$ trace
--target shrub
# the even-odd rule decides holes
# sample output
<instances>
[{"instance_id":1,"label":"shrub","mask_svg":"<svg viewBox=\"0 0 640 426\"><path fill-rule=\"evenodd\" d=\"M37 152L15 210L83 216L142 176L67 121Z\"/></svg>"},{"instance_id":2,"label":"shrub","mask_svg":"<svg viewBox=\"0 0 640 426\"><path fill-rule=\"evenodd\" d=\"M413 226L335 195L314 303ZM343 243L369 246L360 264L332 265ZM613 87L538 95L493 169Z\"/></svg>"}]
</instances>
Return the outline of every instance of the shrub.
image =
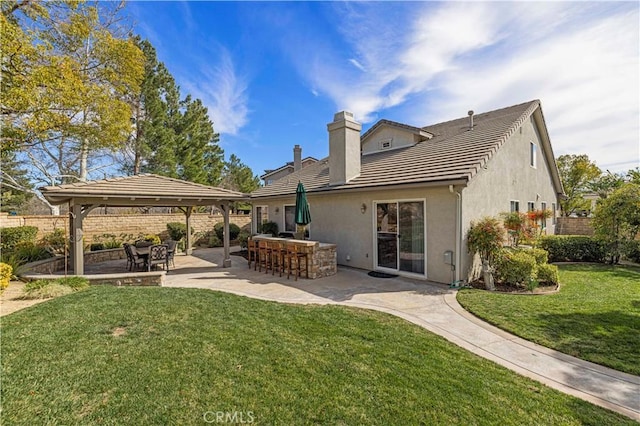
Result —
<instances>
[{"instance_id":1,"label":"shrub","mask_svg":"<svg viewBox=\"0 0 640 426\"><path fill-rule=\"evenodd\" d=\"M64 277L54 280L49 280L43 279L29 282L25 285L23 298L28 299L39 299L55 297L68 294L85 289L89 287L89 282L86 278L73 276L71 277Z\"/></svg>"},{"instance_id":2,"label":"shrub","mask_svg":"<svg viewBox=\"0 0 640 426\"><path fill-rule=\"evenodd\" d=\"M100 243L92 243L90 246L90 251L100 251L105 249L104 243Z\"/></svg>"},{"instance_id":3,"label":"shrub","mask_svg":"<svg viewBox=\"0 0 640 426\"><path fill-rule=\"evenodd\" d=\"M624 243L623 250L623 256L628 260L632 262L640 263L640 240L636 240L634 241L628 241Z\"/></svg>"},{"instance_id":4,"label":"shrub","mask_svg":"<svg viewBox=\"0 0 640 426\"><path fill-rule=\"evenodd\" d=\"M607 253L606 244L595 238L587 236L545 236L540 239L540 247L548 251L549 255L549 262L560 262L564 261L583 262L598 262L602 263L606 259Z\"/></svg>"},{"instance_id":5,"label":"shrub","mask_svg":"<svg viewBox=\"0 0 640 426\"><path fill-rule=\"evenodd\" d=\"M544 264L539 264L537 271L537 281L542 282L549 284L558 284L559 280L558 268L556 265Z\"/></svg>"},{"instance_id":6,"label":"shrub","mask_svg":"<svg viewBox=\"0 0 640 426\"><path fill-rule=\"evenodd\" d=\"M152 243L154 245L160 244L161 242L161 240L159 236L154 234L146 234L143 239L148 242Z\"/></svg>"},{"instance_id":7,"label":"shrub","mask_svg":"<svg viewBox=\"0 0 640 426\"><path fill-rule=\"evenodd\" d=\"M67 286L62 285L55 282L49 282L47 281L45 285L36 287L29 287L25 286L23 298L26 299L43 299L61 296L75 292L73 289ZM39 281L45 281L44 279Z\"/></svg>"},{"instance_id":8,"label":"shrub","mask_svg":"<svg viewBox=\"0 0 640 426\"><path fill-rule=\"evenodd\" d=\"M13 271L13 269L11 265L4 263L0 263L0 293L6 288L8 287Z\"/></svg>"},{"instance_id":9,"label":"shrub","mask_svg":"<svg viewBox=\"0 0 640 426\"><path fill-rule=\"evenodd\" d=\"M22 243L35 243L36 235L37 237L38 228L34 226L19 226L21 227L0 228L0 250L3 252L10 252L14 250L16 246Z\"/></svg>"},{"instance_id":10,"label":"shrub","mask_svg":"<svg viewBox=\"0 0 640 426\"><path fill-rule=\"evenodd\" d=\"M70 276L66 277L60 278L56 280L57 283L71 288L76 291L89 287L89 281L87 278L75 276Z\"/></svg>"},{"instance_id":11,"label":"shrub","mask_svg":"<svg viewBox=\"0 0 640 426\"><path fill-rule=\"evenodd\" d=\"M537 265L540 265L547 264L548 260L548 253L546 250L539 248L532 248L530 249L525 249L526 251L534 257Z\"/></svg>"},{"instance_id":12,"label":"shrub","mask_svg":"<svg viewBox=\"0 0 640 426\"><path fill-rule=\"evenodd\" d=\"M167 230L171 239L176 241L180 241L187 236L187 228L185 223L177 222L166 223Z\"/></svg>"},{"instance_id":13,"label":"shrub","mask_svg":"<svg viewBox=\"0 0 640 426\"><path fill-rule=\"evenodd\" d=\"M496 218L486 217L477 222L472 222L470 228L467 233L468 248L471 253L478 253L482 260L491 262L492 258L502 247L504 239L504 230L500 223Z\"/></svg>"},{"instance_id":14,"label":"shrub","mask_svg":"<svg viewBox=\"0 0 640 426\"><path fill-rule=\"evenodd\" d=\"M240 232L240 227L233 223L229 223L229 240L236 240ZM217 236L221 240L223 240L224 235L224 223L220 222L214 225L214 231Z\"/></svg>"},{"instance_id":15,"label":"shrub","mask_svg":"<svg viewBox=\"0 0 640 426\"><path fill-rule=\"evenodd\" d=\"M223 245L223 244L222 240L218 237L216 233L211 233L209 237L208 246L209 247L219 247Z\"/></svg>"},{"instance_id":16,"label":"shrub","mask_svg":"<svg viewBox=\"0 0 640 426\"><path fill-rule=\"evenodd\" d=\"M16 246L14 251L15 255L25 263L34 262L36 261L50 258L52 255L45 247L38 245L32 242L23 242Z\"/></svg>"},{"instance_id":17,"label":"shrub","mask_svg":"<svg viewBox=\"0 0 640 426\"><path fill-rule=\"evenodd\" d=\"M278 235L279 230L278 229L278 224L274 222L266 222L262 224L261 232L265 234L270 234L274 237Z\"/></svg>"},{"instance_id":18,"label":"shrub","mask_svg":"<svg viewBox=\"0 0 640 426\"><path fill-rule=\"evenodd\" d=\"M514 247L518 246L521 239L525 238L529 235L527 226L528 220L527 214L518 212L509 212L507 213L502 213L504 227L506 228L511 239L511 242Z\"/></svg>"},{"instance_id":19,"label":"shrub","mask_svg":"<svg viewBox=\"0 0 640 426\"><path fill-rule=\"evenodd\" d=\"M499 281L503 283L526 287L528 286L530 282L536 278L536 261L534 256L526 251L522 250L516 250L502 249L496 255L494 261L495 274Z\"/></svg>"},{"instance_id":20,"label":"shrub","mask_svg":"<svg viewBox=\"0 0 640 426\"><path fill-rule=\"evenodd\" d=\"M122 242L118 241L114 239L115 240L109 240L104 242L103 245L104 249L114 249L119 248L122 246Z\"/></svg>"},{"instance_id":21,"label":"shrub","mask_svg":"<svg viewBox=\"0 0 640 426\"><path fill-rule=\"evenodd\" d=\"M241 248L242 249L247 249L248 245L248 239L250 235L250 233L244 230L243 230L239 233L238 238Z\"/></svg>"},{"instance_id":22,"label":"shrub","mask_svg":"<svg viewBox=\"0 0 640 426\"><path fill-rule=\"evenodd\" d=\"M51 233L47 234L40 240L40 244L48 249L51 253L60 254L64 254L65 250L66 243L66 239L65 230L61 228L57 228Z\"/></svg>"}]
</instances>

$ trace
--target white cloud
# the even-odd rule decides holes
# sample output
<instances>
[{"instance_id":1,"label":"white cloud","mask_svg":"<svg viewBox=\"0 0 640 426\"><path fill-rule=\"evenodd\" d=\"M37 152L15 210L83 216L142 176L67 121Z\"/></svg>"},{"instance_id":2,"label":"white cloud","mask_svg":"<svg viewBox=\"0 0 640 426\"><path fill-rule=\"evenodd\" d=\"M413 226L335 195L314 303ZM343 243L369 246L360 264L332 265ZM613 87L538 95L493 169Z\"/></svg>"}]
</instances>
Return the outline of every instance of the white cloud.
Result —
<instances>
[{"instance_id":1,"label":"white cloud","mask_svg":"<svg viewBox=\"0 0 640 426\"><path fill-rule=\"evenodd\" d=\"M304 42L306 53L297 52L298 68L317 91L331 98L339 109L349 109L364 123L370 122L392 108L402 110L408 124L421 125L464 116L469 108L480 112L538 98L542 100L543 107L556 155L567 153L586 153L603 168L610 166L618 170L639 166L638 146L640 107L638 77L639 37L638 6L631 3L559 3L537 2L513 3L452 3L409 4L409 13L390 14L386 4L343 4L336 27L342 32L345 45L339 49L321 43L316 50Z\"/></svg>"},{"instance_id":2,"label":"white cloud","mask_svg":"<svg viewBox=\"0 0 640 426\"><path fill-rule=\"evenodd\" d=\"M196 98L200 98L208 109L210 118L214 123L214 128L216 132L233 135L237 134L239 130L247 124L249 114L247 88L248 84L247 78L237 73L232 59L227 50L221 47L214 54L219 63L213 67L209 64L200 65L199 75L189 79L185 85L189 93Z\"/></svg>"}]
</instances>

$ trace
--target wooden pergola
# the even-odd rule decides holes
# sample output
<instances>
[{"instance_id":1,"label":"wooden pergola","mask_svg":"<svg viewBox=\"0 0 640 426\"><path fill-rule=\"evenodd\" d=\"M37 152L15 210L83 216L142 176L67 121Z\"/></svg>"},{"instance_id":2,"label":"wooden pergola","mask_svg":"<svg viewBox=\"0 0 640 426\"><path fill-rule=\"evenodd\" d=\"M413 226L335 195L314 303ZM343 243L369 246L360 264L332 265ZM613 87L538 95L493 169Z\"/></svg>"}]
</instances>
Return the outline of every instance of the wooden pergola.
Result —
<instances>
[{"instance_id":1,"label":"wooden pergola","mask_svg":"<svg viewBox=\"0 0 640 426\"><path fill-rule=\"evenodd\" d=\"M142 174L134 176L43 187L39 188L44 196L52 205L69 204L69 223L71 246L71 262L75 276L84 274L83 220L92 209L99 207L177 207L183 209L186 217L186 254L190 255L192 251L191 230L191 215L194 207L215 205L222 210L224 218L224 258L223 267L231 266L229 247L229 203L237 201L249 201L249 195L234 191L199 184L152 174Z\"/></svg>"}]
</instances>

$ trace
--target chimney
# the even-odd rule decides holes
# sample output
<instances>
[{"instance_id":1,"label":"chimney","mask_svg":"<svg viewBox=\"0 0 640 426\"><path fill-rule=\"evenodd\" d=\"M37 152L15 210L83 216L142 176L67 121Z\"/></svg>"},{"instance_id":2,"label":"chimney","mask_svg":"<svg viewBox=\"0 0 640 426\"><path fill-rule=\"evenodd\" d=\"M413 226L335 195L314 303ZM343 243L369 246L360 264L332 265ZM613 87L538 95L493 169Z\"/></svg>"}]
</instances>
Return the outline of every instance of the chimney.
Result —
<instances>
[{"instance_id":1,"label":"chimney","mask_svg":"<svg viewBox=\"0 0 640 426\"><path fill-rule=\"evenodd\" d=\"M352 112L343 111L335 114L333 122L329 123L327 126L329 134L329 171L330 185L338 185L346 183L360 175L361 159L361 144L360 133L362 128L361 124L355 121Z\"/></svg>"},{"instance_id":2,"label":"chimney","mask_svg":"<svg viewBox=\"0 0 640 426\"><path fill-rule=\"evenodd\" d=\"M302 150L299 145L295 145L293 150L294 156L294 172L300 170L302 167L302 158L301 154Z\"/></svg>"},{"instance_id":3,"label":"chimney","mask_svg":"<svg viewBox=\"0 0 640 426\"><path fill-rule=\"evenodd\" d=\"M474 122L473 118L474 116L474 112L473 110L469 110L468 112L469 120L469 130L473 130L474 126Z\"/></svg>"}]
</instances>

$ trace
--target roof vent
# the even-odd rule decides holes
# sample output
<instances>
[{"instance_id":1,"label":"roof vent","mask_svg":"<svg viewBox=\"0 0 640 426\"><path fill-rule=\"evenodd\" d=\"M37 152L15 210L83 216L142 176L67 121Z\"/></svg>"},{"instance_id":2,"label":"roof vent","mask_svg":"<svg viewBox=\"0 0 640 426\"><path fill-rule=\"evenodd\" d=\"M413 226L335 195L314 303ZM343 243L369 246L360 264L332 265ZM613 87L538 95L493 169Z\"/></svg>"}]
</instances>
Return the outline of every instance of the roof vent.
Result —
<instances>
[{"instance_id":1,"label":"roof vent","mask_svg":"<svg viewBox=\"0 0 640 426\"><path fill-rule=\"evenodd\" d=\"M392 145L393 139L391 138L387 139L386 139L379 141L379 149L382 150L387 150L392 148Z\"/></svg>"},{"instance_id":2,"label":"roof vent","mask_svg":"<svg viewBox=\"0 0 640 426\"><path fill-rule=\"evenodd\" d=\"M469 110L468 112L469 120L469 130L473 130L474 126L474 121L473 116L474 118L474 112L473 110Z\"/></svg>"}]
</instances>

